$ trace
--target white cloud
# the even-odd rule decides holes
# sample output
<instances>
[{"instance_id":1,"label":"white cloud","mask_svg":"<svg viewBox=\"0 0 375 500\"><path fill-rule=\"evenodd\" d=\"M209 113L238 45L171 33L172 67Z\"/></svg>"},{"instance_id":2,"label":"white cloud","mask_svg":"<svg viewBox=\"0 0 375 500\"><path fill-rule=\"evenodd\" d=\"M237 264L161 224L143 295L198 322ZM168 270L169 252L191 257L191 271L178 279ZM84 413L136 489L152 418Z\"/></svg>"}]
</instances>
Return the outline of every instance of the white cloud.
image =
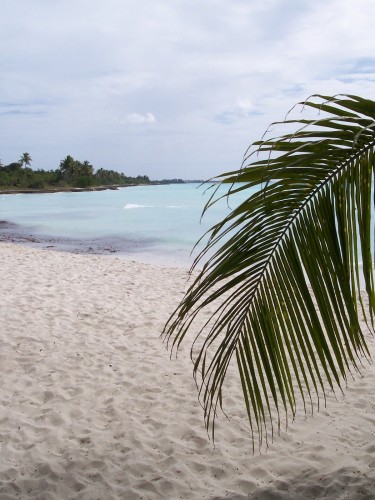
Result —
<instances>
[{"instance_id":1,"label":"white cloud","mask_svg":"<svg viewBox=\"0 0 375 500\"><path fill-rule=\"evenodd\" d=\"M237 121L247 118L251 117L253 115L259 114L256 109L253 103L248 99L238 99L234 105L215 115L216 121L223 124L232 124Z\"/></svg>"},{"instance_id":2,"label":"white cloud","mask_svg":"<svg viewBox=\"0 0 375 500\"><path fill-rule=\"evenodd\" d=\"M254 109L254 107L252 103L249 99L239 99L237 102L237 111L239 115L248 116L249 116Z\"/></svg>"},{"instance_id":3,"label":"white cloud","mask_svg":"<svg viewBox=\"0 0 375 500\"><path fill-rule=\"evenodd\" d=\"M135 113L131 113L126 116L126 122L134 124L144 124L153 123L156 121L155 116L151 113L150 112L143 114Z\"/></svg>"}]
</instances>

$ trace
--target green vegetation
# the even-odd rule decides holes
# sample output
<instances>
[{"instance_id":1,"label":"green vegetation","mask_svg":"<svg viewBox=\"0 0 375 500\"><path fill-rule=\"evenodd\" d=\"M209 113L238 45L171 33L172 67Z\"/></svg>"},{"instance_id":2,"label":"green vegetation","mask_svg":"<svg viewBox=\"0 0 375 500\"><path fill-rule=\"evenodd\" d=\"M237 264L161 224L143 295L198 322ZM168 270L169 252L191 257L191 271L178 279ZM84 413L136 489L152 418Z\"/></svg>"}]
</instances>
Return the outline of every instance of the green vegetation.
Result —
<instances>
[{"instance_id":1,"label":"green vegetation","mask_svg":"<svg viewBox=\"0 0 375 500\"><path fill-rule=\"evenodd\" d=\"M146 176L130 177L112 170L108 170L101 168L95 172L93 166L87 161L81 162L68 155L65 159L61 161L58 169L46 171L44 170L34 170L29 167L32 160L29 153L23 153L19 161L5 166L0 163L0 189L13 190L17 191L21 189L40 190L72 188L88 188L97 186L150 184L150 179Z\"/></svg>"},{"instance_id":2,"label":"green vegetation","mask_svg":"<svg viewBox=\"0 0 375 500\"><path fill-rule=\"evenodd\" d=\"M280 414L294 418L297 410L297 394L303 407L325 397L326 391L343 387L352 370L359 372L363 358L369 358L364 329L373 332L375 306L373 268L373 190L375 167L375 102L351 95L341 95L336 97L314 96L300 104L305 112L313 112L314 118L287 119L279 124L288 131L278 137L255 142L247 152L241 169L220 175L219 182L232 184L226 196L230 197L241 191L259 188L224 219L210 229L208 243L195 262L205 263L167 324L164 332L172 348L178 347L200 313L204 313L204 327L198 331L202 338L192 355L195 376L198 380L207 429L211 429L214 438L214 424L218 409L222 407L230 362L235 362L253 438L261 443L273 431L274 421L280 426ZM220 197L215 191L206 209ZM208 306L213 311L210 322L205 310Z\"/></svg>"}]
</instances>

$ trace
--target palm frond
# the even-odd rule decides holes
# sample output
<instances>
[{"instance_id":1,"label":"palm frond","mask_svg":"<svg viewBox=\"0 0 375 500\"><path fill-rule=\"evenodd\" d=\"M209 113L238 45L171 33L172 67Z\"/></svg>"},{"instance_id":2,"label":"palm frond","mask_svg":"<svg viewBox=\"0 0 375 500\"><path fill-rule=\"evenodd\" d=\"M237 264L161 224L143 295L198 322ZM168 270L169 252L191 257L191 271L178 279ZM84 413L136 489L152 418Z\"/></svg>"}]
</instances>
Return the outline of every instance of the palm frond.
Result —
<instances>
[{"instance_id":1,"label":"palm frond","mask_svg":"<svg viewBox=\"0 0 375 500\"><path fill-rule=\"evenodd\" d=\"M349 373L359 369L363 357L369 357L361 321L362 316L372 332L374 323L373 222L371 217L375 163L375 102L352 95L327 96L315 95L300 105L306 110L318 110L317 118L293 120L288 115L282 124L289 132L274 138L255 142L245 155L243 165L239 170L219 175L220 186L229 182L228 197L256 187L257 191L231 211L228 216L210 229L207 244L194 263L204 265L166 325L164 334L171 348L177 348L201 311L208 307L214 313L197 334L202 337L198 356L193 356L194 374L200 383L200 396L204 410L207 429L211 427L213 435L218 406L222 406L224 384L232 358L236 361L246 409L252 431L257 431L260 441L268 434L267 422L280 422L280 412L296 414L296 394L300 394L304 404L306 397L312 402L328 389L341 388ZM366 307L360 292L362 280L369 300ZM216 190L205 209L223 196Z\"/></svg>"}]
</instances>

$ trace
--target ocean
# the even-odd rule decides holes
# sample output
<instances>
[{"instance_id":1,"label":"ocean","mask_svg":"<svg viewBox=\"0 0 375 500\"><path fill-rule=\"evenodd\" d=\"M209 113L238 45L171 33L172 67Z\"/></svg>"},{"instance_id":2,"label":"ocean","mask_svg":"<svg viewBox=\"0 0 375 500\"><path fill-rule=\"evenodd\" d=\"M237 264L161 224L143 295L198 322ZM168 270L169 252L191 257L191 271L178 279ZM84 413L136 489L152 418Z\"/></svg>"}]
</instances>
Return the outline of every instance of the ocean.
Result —
<instances>
[{"instance_id":1,"label":"ocean","mask_svg":"<svg viewBox=\"0 0 375 500\"><path fill-rule=\"evenodd\" d=\"M168 185L137 186L103 191L0 195L0 239L46 248L84 253L98 253L118 256L146 262L174 266L190 267L197 252L191 253L196 242L210 227L229 213L230 209L224 200L210 208L201 221L202 211L212 192L207 185L201 186L197 184L174 184ZM249 194L237 196L236 203L242 201Z\"/></svg>"}]
</instances>

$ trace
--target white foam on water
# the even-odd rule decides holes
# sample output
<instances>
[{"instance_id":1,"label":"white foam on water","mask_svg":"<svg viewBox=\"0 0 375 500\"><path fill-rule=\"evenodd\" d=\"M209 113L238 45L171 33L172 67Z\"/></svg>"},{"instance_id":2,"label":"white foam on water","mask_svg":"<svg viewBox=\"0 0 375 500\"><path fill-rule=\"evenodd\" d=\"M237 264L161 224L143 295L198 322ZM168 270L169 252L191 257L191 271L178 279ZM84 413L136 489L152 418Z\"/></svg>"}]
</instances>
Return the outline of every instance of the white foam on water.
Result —
<instances>
[{"instance_id":1,"label":"white foam on water","mask_svg":"<svg viewBox=\"0 0 375 500\"><path fill-rule=\"evenodd\" d=\"M147 205L143 205L128 203L122 208L127 210L130 209L148 208L154 208L153 206Z\"/></svg>"}]
</instances>

